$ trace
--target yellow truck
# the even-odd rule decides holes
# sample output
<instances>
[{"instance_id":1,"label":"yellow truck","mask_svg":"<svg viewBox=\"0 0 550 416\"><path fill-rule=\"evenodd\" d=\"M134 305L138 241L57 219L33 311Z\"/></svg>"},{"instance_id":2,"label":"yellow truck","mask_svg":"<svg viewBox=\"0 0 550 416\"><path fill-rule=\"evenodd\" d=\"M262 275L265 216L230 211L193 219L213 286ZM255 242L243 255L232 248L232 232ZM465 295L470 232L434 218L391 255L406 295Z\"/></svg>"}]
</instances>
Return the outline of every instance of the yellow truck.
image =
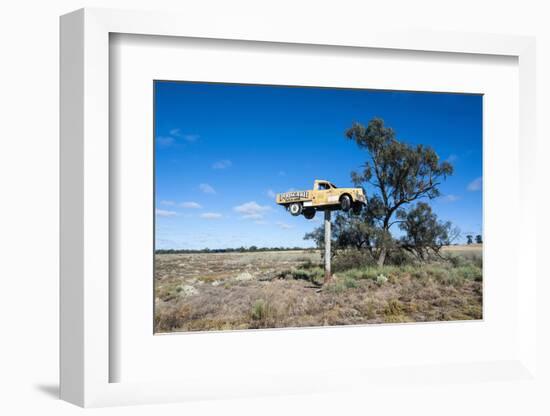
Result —
<instances>
[{"instance_id":1,"label":"yellow truck","mask_svg":"<svg viewBox=\"0 0 550 416\"><path fill-rule=\"evenodd\" d=\"M362 188L338 188L330 182L325 180L314 180L313 190L299 191L292 191L281 193L276 195L276 203L283 206L294 216L298 216L303 214L305 218L311 219L315 216L316 210L339 209L346 211L352 209L354 213L359 213L367 201Z\"/></svg>"}]
</instances>

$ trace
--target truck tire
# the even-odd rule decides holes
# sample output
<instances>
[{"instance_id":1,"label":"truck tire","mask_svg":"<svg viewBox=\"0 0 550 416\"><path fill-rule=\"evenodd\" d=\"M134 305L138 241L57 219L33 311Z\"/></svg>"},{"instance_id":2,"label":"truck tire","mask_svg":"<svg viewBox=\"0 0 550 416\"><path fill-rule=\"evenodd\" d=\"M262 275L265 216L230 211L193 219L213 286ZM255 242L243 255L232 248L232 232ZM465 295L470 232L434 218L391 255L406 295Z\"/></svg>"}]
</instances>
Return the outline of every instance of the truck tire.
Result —
<instances>
[{"instance_id":1,"label":"truck tire","mask_svg":"<svg viewBox=\"0 0 550 416\"><path fill-rule=\"evenodd\" d=\"M342 210L346 212L350 210L351 206L351 198L347 195L342 195L340 199L340 205Z\"/></svg>"},{"instance_id":2,"label":"truck tire","mask_svg":"<svg viewBox=\"0 0 550 416\"><path fill-rule=\"evenodd\" d=\"M302 208L303 210L302 204L298 202L294 202L296 203L291 203L289 206L289 212L294 216L299 216L302 212Z\"/></svg>"},{"instance_id":3,"label":"truck tire","mask_svg":"<svg viewBox=\"0 0 550 416\"><path fill-rule=\"evenodd\" d=\"M309 220L313 219L316 213L315 209L309 208L311 209L305 209L303 213L304 217Z\"/></svg>"}]
</instances>

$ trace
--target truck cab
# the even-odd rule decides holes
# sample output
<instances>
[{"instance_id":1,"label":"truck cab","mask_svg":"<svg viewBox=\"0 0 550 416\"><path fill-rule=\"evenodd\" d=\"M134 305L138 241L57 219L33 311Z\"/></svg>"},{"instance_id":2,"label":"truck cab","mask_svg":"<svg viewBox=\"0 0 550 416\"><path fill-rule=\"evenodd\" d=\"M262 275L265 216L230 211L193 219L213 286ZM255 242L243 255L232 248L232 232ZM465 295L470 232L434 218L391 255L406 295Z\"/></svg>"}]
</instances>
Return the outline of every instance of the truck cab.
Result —
<instances>
[{"instance_id":1,"label":"truck cab","mask_svg":"<svg viewBox=\"0 0 550 416\"><path fill-rule=\"evenodd\" d=\"M328 180L315 180L311 190L303 191L292 191L276 195L276 203L285 207L292 215L297 216L302 214L308 219L312 219L315 215L316 210L335 210L340 209L347 212L351 209L358 214L367 201L362 188L338 188Z\"/></svg>"}]
</instances>

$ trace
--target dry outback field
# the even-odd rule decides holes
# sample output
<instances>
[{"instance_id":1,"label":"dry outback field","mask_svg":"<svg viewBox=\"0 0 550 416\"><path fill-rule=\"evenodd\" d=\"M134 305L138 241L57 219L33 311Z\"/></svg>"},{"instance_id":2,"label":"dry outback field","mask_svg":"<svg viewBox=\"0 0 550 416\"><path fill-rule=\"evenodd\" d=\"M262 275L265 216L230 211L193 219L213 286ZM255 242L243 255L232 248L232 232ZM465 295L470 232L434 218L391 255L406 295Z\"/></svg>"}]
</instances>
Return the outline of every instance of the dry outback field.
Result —
<instances>
[{"instance_id":1,"label":"dry outback field","mask_svg":"<svg viewBox=\"0 0 550 416\"><path fill-rule=\"evenodd\" d=\"M323 277L320 253L314 250L232 253L156 254L155 291L155 332L223 330L380 323L414 322L482 319L482 266L480 245L447 247L444 252L451 260L414 265L354 268L334 273L334 281L319 290Z\"/></svg>"}]
</instances>

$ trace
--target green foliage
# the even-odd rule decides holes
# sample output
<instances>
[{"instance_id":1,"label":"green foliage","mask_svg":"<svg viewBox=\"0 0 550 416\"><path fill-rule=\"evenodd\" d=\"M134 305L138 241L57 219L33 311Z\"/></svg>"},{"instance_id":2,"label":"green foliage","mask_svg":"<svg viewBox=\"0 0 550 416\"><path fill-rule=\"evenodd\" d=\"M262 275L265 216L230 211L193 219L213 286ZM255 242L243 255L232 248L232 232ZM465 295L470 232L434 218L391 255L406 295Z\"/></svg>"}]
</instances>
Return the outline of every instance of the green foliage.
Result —
<instances>
[{"instance_id":1,"label":"green foliage","mask_svg":"<svg viewBox=\"0 0 550 416\"><path fill-rule=\"evenodd\" d=\"M260 326L265 325L269 322L267 321L272 318L274 314L274 311L269 302L268 302L263 299L257 299L254 303L251 309L250 315L253 321L259 322Z\"/></svg>"},{"instance_id":2,"label":"green foliage","mask_svg":"<svg viewBox=\"0 0 550 416\"><path fill-rule=\"evenodd\" d=\"M393 266L369 266L371 267L357 268L351 269L341 273L339 275L346 279L348 278L356 280L371 280L379 284L382 284L388 281L388 276L398 274L402 274L401 268Z\"/></svg>"},{"instance_id":3,"label":"green foliage","mask_svg":"<svg viewBox=\"0 0 550 416\"><path fill-rule=\"evenodd\" d=\"M298 269L292 271L291 274L294 279L309 280L311 279L312 273L309 272L311 271L306 270Z\"/></svg>"},{"instance_id":4,"label":"green foliage","mask_svg":"<svg viewBox=\"0 0 550 416\"><path fill-rule=\"evenodd\" d=\"M344 287L348 289L357 287L357 283L356 279L350 277L346 277L343 281L343 283Z\"/></svg>"},{"instance_id":5,"label":"green foliage","mask_svg":"<svg viewBox=\"0 0 550 416\"><path fill-rule=\"evenodd\" d=\"M383 207L384 215L388 214L387 210L396 209L402 204L416 200L421 196L426 196L431 199L440 195L438 187L440 178L445 178L453 173L453 166L447 161L440 162L438 156L432 148L421 145L412 146L397 140L395 132L392 128L386 127L383 120L379 118L373 118L366 127L356 122L345 134L350 140L354 140L359 147L369 153L370 159L364 164L362 172L354 172L352 178L357 186L366 183L370 183L380 190Z\"/></svg>"},{"instance_id":6,"label":"green foliage","mask_svg":"<svg viewBox=\"0 0 550 416\"><path fill-rule=\"evenodd\" d=\"M392 249L388 254L386 258L386 264L390 265L401 266L409 265L415 263L415 258L413 254L402 249Z\"/></svg>"},{"instance_id":7,"label":"green foliage","mask_svg":"<svg viewBox=\"0 0 550 416\"><path fill-rule=\"evenodd\" d=\"M421 202L414 206L407 212L403 210L398 210L397 217L400 221L399 228L406 233L400 240L402 248L414 254L419 260L424 261L432 254L438 254L442 246L449 245L452 238L458 234L458 230L453 230L450 222L441 222L428 204Z\"/></svg>"},{"instance_id":8,"label":"green foliage","mask_svg":"<svg viewBox=\"0 0 550 416\"><path fill-rule=\"evenodd\" d=\"M325 286L324 290L329 291L327 292L337 294L343 292L349 289L354 289L358 287L358 283L356 278L351 274L347 274L343 276L339 276L336 280Z\"/></svg>"},{"instance_id":9,"label":"green foliage","mask_svg":"<svg viewBox=\"0 0 550 416\"><path fill-rule=\"evenodd\" d=\"M337 294L344 292L346 288L343 282L341 281L331 283L324 288L328 293Z\"/></svg>"},{"instance_id":10,"label":"green foliage","mask_svg":"<svg viewBox=\"0 0 550 416\"><path fill-rule=\"evenodd\" d=\"M349 279L357 281L360 280L370 280L380 285L382 285L388 282L393 283L400 281L406 276L419 280L432 280L445 285L452 286L458 286L462 285L467 281L482 281L482 267L479 261L479 257L461 258L458 256L451 256L455 264L447 261L432 262L428 264L414 265L409 264L398 266L387 265L383 266L371 266L355 268L344 271L337 274L344 280Z\"/></svg>"},{"instance_id":11,"label":"green foliage","mask_svg":"<svg viewBox=\"0 0 550 416\"><path fill-rule=\"evenodd\" d=\"M371 254L366 250L360 250L353 248L349 248L347 249L343 249L336 254L332 261L332 270L335 272L339 272L353 268L363 268L369 266L373 266L375 263L375 261Z\"/></svg>"},{"instance_id":12,"label":"green foliage","mask_svg":"<svg viewBox=\"0 0 550 416\"><path fill-rule=\"evenodd\" d=\"M459 255L450 253L443 256L442 259L448 262L453 267L459 267L467 265L472 265L476 267L480 270L482 269L483 265L482 255L475 253L463 253Z\"/></svg>"},{"instance_id":13,"label":"green foliage","mask_svg":"<svg viewBox=\"0 0 550 416\"><path fill-rule=\"evenodd\" d=\"M352 213L337 213L332 229L332 257L339 249L350 248L368 251L371 257L381 266L387 261L402 264L407 260L403 256L393 254L407 249L423 260L429 250L438 250L442 244L447 244L458 232L452 232L450 223L440 223L427 204L419 204L407 212L406 207L420 198L432 199L440 196L439 184L454 172L452 165L445 161L440 161L439 157L432 148L421 145L410 145L398 140L393 129L385 126L381 118L373 118L366 127L356 122L346 132L346 137L356 143L359 148L366 151L368 156L360 171L352 171L352 180L356 186L364 188L367 184L372 191L368 196L368 205L359 215ZM303 237L314 241L319 248L323 248L324 241L323 226ZM391 227L398 223L406 223L402 228L406 233L405 240L399 241L392 236Z\"/></svg>"},{"instance_id":14,"label":"green foliage","mask_svg":"<svg viewBox=\"0 0 550 416\"><path fill-rule=\"evenodd\" d=\"M319 284L323 280L324 276L324 269L318 266L313 265L309 266L306 263L306 268L302 268L296 269L286 270L278 274L277 278L290 279L301 280L305 280L311 282L315 284Z\"/></svg>"},{"instance_id":15,"label":"green foliage","mask_svg":"<svg viewBox=\"0 0 550 416\"><path fill-rule=\"evenodd\" d=\"M449 254L443 257L443 258L449 262L453 267L458 267L464 264L465 260L463 256L461 256L454 254Z\"/></svg>"},{"instance_id":16,"label":"green foliage","mask_svg":"<svg viewBox=\"0 0 550 416\"><path fill-rule=\"evenodd\" d=\"M473 264L470 264L452 269L452 272L456 275L466 280L470 280L481 281L482 279L482 269Z\"/></svg>"}]
</instances>

